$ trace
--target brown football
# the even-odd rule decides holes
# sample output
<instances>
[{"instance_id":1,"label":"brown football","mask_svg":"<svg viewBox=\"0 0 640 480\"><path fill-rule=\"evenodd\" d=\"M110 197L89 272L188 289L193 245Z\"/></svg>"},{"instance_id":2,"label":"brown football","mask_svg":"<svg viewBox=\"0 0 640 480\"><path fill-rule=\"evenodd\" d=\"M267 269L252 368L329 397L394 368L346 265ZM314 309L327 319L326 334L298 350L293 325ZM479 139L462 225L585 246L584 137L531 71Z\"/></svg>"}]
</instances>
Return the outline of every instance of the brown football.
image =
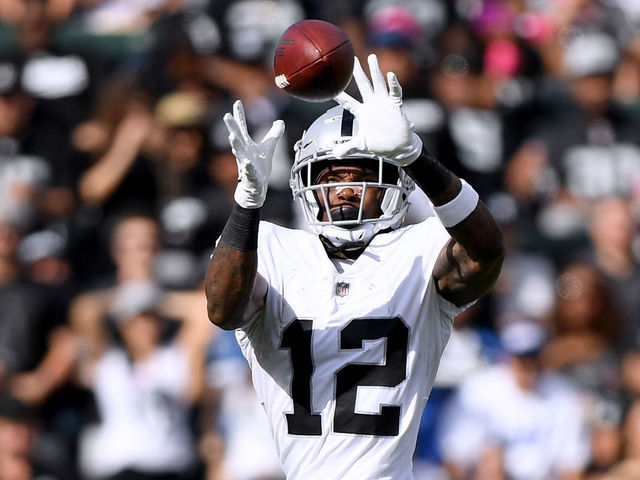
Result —
<instances>
[{"instance_id":1,"label":"brown football","mask_svg":"<svg viewBox=\"0 0 640 480\"><path fill-rule=\"evenodd\" d=\"M325 21L308 19L298 22L290 26L281 37L275 50L274 61L275 82L277 86L295 97L312 102L320 102L329 100L344 90L351 80L354 61L354 51L351 41L345 32L334 24Z\"/></svg>"}]
</instances>

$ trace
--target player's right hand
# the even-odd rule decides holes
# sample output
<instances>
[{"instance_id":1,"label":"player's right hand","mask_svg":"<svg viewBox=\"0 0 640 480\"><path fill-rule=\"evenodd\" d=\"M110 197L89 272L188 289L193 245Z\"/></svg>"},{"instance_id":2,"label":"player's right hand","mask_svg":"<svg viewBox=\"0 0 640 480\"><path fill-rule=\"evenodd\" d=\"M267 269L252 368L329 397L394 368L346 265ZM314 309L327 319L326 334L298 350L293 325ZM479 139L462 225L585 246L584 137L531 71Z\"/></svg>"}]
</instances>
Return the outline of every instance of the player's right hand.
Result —
<instances>
[{"instance_id":1,"label":"player's right hand","mask_svg":"<svg viewBox=\"0 0 640 480\"><path fill-rule=\"evenodd\" d=\"M272 158L278 141L284 133L285 125L282 120L275 120L271 128L260 142L254 142L248 133L245 112L241 101L237 100L233 106L233 114L227 112L223 118L229 132L229 141L237 163L238 171L238 184L235 191L234 198L237 204L244 208L253 209L261 207L264 203L266 197L268 182L272 167Z\"/></svg>"}]
</instances>

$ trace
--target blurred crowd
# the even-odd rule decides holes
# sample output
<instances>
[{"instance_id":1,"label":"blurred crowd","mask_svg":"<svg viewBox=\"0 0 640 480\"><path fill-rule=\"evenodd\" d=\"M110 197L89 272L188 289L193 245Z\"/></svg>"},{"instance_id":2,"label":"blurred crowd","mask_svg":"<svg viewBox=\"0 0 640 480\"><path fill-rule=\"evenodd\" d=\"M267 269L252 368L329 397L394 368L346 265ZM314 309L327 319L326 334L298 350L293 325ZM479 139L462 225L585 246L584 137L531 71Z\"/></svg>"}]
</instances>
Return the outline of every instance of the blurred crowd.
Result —
<instances>
[{"instance_id":1,"label":"blurred crowd","mask_svg":"<svg viewBox=\"0 0 640 480\"><path fill-rule=\"evenodd\" d=\"M496 288L458 317L421 424L415 459L415 480L630 480L640 478L640 54L640 1L626 0L0 0L0 480L282 480L264 414L252 390L250 375L231 332L216 331L208 322L201 284L211 252L232 205L237 171L222 118L236 98L243 100L254 139L279 117L288 127L276 153L264 217L282 225L302 226L287 183L295 143L310 122L334 104L302 102L277 89L273 80L272 55L278 38L290 24L308 17L334 22L348 33L361 60L376 52L383 71L395 71L403 87L405 111L428 148L453 171L473 184L504 230L508 254ZM413 223L430 214L419 191L407 220Z\"/></svg>"}]
</instances>

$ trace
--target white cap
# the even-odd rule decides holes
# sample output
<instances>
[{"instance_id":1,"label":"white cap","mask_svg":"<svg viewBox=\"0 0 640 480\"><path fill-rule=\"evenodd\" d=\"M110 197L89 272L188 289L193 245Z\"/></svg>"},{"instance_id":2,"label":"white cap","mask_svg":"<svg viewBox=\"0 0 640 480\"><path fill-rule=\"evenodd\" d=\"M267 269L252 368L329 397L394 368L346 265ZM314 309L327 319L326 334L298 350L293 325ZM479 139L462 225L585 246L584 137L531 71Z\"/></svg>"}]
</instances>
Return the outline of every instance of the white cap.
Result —
<instances>
[{"instance_id":1,"label":"white cap","mask_svg":"<svg viewBox=\"0 0 640 480\"><path fill-rule=\"evenodd\" d=\"M538 352L545 344L548 337L547 332L543 325L539 322L534 320L517 318L519 319L511 320L502 327L499 333L501 342L504 349L511 355L518 356Z\"/></svg>"},{"instance_id":2,"label":"white cap","mask_svg":"<svg viewBox=\"0 0 640 480\"><path fill-rule=\"evenodd\" d=\"M131 281L121 285L116 289L110 310L110 314L119 324L139 314L158 311L163 294L162 290L154 282L140 281Z\"/></svg>"},{"instance_id":3,"label":"white cap","mask_svg":"<svg viewBox=\"0 0 640 480\"><path fill-rule=\"evenodd\" d=\"M616 42L611 36L601 32L586 32L575 36L569 41L565 49L564 56L564 61L567 71L571 76L578 77L599 74L612 73L615 69L618 63L619 57L619 48Z\"/></svg>"}]
</instances>

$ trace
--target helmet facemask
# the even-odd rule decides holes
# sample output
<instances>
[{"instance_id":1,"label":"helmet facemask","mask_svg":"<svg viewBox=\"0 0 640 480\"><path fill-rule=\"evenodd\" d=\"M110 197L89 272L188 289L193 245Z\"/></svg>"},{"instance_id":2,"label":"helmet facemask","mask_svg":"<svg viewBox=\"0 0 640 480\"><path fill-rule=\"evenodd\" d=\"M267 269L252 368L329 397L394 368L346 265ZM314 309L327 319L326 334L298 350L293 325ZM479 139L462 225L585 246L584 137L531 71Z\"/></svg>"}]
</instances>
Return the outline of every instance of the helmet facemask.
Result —
<instances>
[{"instance_id":1,"label":"helmet facemask","mask_svg":"<svg viewBox=\"0 0 640 480\"><path fill-rule=\"evenodd\" d=\"M291 170L290 184L294 198L300 202L307 223L314 231L327 237L334 243L367 243L378 232L389 228L394 229L400 226L408 209L407 197L414 187L414 183L402 169L392 164L383 157L367 151L358 152L337 160L333 155L333 146L350 139L353 131L357 129L357 121L351 116L352 132L345 132L342 107L334 107L316 120L304 134L301 140L296 143L294 164ZM338 218L329 209L329 188L353 187L361 192L358 212L348 218ZM377 180L333 183L317 183L319 173L329 165L339 165L363 167L373 172ZM375 218L366 218L364 211L366 195L375 194L372 188L381 189L379 204L381 215ZM323 211L327 212L327 219L323 221L322 216Z\"/></svg>"}]
</instances>

